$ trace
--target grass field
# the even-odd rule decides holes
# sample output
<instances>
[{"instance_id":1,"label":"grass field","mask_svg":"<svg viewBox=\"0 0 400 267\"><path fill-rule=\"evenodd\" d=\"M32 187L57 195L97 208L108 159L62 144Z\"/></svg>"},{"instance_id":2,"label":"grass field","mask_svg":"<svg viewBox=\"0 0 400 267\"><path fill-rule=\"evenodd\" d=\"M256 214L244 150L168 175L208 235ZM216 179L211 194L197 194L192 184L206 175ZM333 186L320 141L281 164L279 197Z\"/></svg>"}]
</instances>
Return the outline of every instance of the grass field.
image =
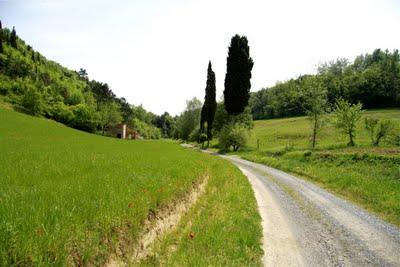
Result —
<instances>
[{"instance_id":1,"label":"grass field","mask_svg":"<svg viewBox=\"0 0 400 267\"><path fill-rule=\"evenodd\" d=\"M234 166L221 159L182 148L176 143L165 141L126 141L93 135L68 128L52 121L33 117L0 108L0 265L40 265L44 266L83 265L103 265L117 250L127 254L134 245L145 219L151 210L156 210L187 193L193 183L207 176L209 180L206 192L182 222L181 228L167 237L165 244L174 239L178 249L166 253L160 244L159 256L148 261L165 261L185 265L200 263L211 265L259 265L262 252L260 248L261 229L260 220L251 188L246 179ZM189 231L197 234L194 238L186 238Z\"/></svg>"},{"instance_id":2,"label":"grass field","mask_svg":"<svg viewBox=\"0 0 400 267\"><path fill-rule=\"evenodd\" d=\"M289 148L292 150L301 150L310 149L310 138L311 134L310 121L305 117L296 117L292 118L263 120L254 121L254 128L248 144L251 149L257 149L257 138L259 141L259 148L263 151L280 151ZM332 122L332 118L328 118L322 128L320 135L318 136L317 149L329 149L346 148L346 144L348 143L347 136L341 134L339 130L335 128ZM384 110L373 110L364 112L363 117L370 116L383 119L389 119L393 121L397 124L397 130L400 130L400 109L388 109ZM370 137L364 126L363 118L358 123L355 141L358 147L370 147L371 142ZM382 147L393 147L383 141ZM397 152L400 152L400 148L397 146Z\"/></svg>"},{"instance_id":3,"label":"grass field","mask_svg":"<svg viewBox=\"0 0 400 267\"><path fill-rule=\"evenodd\" d=\"M312 180L331 191L355 202L394 224L400 226L400 147L392 145L385 141L378 147L371 147L369 136L363 125L363 119L358 125L356 139L357 147L346 147L347 139L331 124L327 122L319 137L317 148L314 152L310 152L310 122L304 117L254 121L255 126L249 141L249 147L245 150L237 153L246 159L262 163L296 174L301 177ZM363 116L371 116L393 120L396 125L395 131L400 131L400 109L395 109L366 111ZM259 148L257 151L257 138L259 142Z\"/></svg>"}]
</instances>

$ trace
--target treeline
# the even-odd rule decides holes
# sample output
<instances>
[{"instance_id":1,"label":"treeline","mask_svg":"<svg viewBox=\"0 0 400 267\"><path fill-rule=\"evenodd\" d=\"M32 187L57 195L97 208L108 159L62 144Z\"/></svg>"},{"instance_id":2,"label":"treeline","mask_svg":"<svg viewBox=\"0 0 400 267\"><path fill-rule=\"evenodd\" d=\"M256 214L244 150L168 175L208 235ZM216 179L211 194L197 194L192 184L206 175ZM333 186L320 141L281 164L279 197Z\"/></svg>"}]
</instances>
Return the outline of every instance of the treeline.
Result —
<instances>
[{"instance_id":1,"label":"treeline","mask_svg":"<svg viewBox=\"0 0 400 267\"><path fill-rule=\"evenodd\" d=\"M159 116L147 111L141 106L135 106L128 103L124 97L120 98L116 96L106 83L89 79L86 70L72 71L53 61L47 59L17 36L15 29L10 30L6 28L2 29L0 21L0 94L4 100L11 103L18 109L27 113L52 119L81 130L103 134L107 134L108 129L119 123L125 123L135 129L144 138L156 138L172 136L171 116L167 113Z\"/></svg>"},{"instance_id":2,"label":"treeline","mask_svg":"<svg viewBox=\"0 0 400 267\"><path fill-rule=\"evenodd\" d=\"M209 62L207 70L207 76L204 101L203 105L197 98L187 101L187 105L185 111L180 116L176 118L178 138L182 139L186 141L197 142L204 148L207 141L207 148L214 136L218 138L218 145L221 151L227 151L232 148L235 151L245 146L249 132L252 127L252 117L248 105L251 82L250 84L251 73L254 63L250 55L250 50L246 36L235 35L231 38L231 42L228 49L227 68L224 85L224 100L220 102L216 102L216 93L215 74L212 68L211 62Z\"/></svg>"},{"instance_id":3,"label":"treeline","mask_svg":"<svg viewBox=\"0 0 400 267\"><path fill-rule=\"evenodd\" d=\"M391 52L387 50L376 49L372 54L359 55L352 63L345 59L341 59L320 65L316 75L306 75L283 82L278 83L272 87L263 89L257 92L251 94L249 102L252 114L254 119L261 119L276 118L305 115L307 111L306 101L309 96L309 88L308 84L317 82L322 85L327 92L327 102L332 106L337 100L342 99L346 100L351 103L361 103L363 107L369 109L373 108L396 107L400 107L400 59L398 49Z\"/></svg>"}]
</instances>

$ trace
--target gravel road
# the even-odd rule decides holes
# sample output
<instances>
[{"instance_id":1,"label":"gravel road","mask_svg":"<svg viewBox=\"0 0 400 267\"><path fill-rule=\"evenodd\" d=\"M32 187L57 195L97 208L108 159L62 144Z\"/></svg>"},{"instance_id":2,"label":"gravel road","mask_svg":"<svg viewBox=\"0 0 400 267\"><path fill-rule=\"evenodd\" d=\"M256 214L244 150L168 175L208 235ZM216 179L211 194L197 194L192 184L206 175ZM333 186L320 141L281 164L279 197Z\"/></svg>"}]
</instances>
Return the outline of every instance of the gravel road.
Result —
<instances>
[{"instance_id":1,"label":"gravel road","mask_svg":"<svg viewBox=\"0 0 400 267\"><path fill-rule=\"evenodd\" d=\"M265 253L263 261L266 266L400 266L400 229L381 220L375 216L347 201L337 197L321 188L311 183L267 166L247 161L234 156L224 156L220 156L236 164L249 179L255 193L263 223L263 248Z\"/></svg>"}]
</instances>

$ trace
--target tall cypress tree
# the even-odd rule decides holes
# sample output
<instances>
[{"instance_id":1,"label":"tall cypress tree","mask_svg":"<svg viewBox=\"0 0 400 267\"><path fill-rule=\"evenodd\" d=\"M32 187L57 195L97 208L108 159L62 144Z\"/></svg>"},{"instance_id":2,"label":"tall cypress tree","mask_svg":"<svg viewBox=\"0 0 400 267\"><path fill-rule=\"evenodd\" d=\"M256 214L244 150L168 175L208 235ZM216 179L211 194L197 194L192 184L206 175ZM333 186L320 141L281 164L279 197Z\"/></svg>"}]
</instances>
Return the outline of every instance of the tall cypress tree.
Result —
<instances>
[{"instance_id":1,"label":"tall cypress tree","mask_svg":"<svg viewBox=\"0 0 400 267\"><path fill-rule=\"evenodd\" d=\"M1 20L0 21L0 53L3 53L4 49L3 51L3 34Z\"/></svg>"},{"instance_id":2,"label":"tall cypress tree","mask_svg":"<svg viewBox=\"0 0 400 267\"><path fill-rule=\"evenodd\" d=\"M214 120L217 105L216 100L216 95L215 74L212 68L211 61L209 61L207 73L207 79L205 93L205 100L201 111L200 130L203 133L205 129L204 128L205 123L207 123L207 130L206 128L208 140L212 139L212 128Z\"/></svg>"},{"instance_id":3,"label":"tall cypress tree","mask_svg":"<svg viewBox=\"0 0 400 267\"><path fill-rule=\"evenodd\" d=\"M10 42L11 46L17 49L17 38L16 34L15 27L13 27L10 37Z\"/></svg>"},{"instance_id":4,"label":"tall cypress tree","mask_svg":"<svg viewBox=\"0 0 400 267\"><path fill-rule=\"evenodd\" d=\"M231 40L231 43L228 51L227 64L227 71L225 79L224 102L226 111L231 115L237 115L243 112L248 103L251 94L249 94L251 85L250 81L251 77L251 71L254 64L249 52L248 39L244 36L235 35Z\"/></svg>"}]
</instances>

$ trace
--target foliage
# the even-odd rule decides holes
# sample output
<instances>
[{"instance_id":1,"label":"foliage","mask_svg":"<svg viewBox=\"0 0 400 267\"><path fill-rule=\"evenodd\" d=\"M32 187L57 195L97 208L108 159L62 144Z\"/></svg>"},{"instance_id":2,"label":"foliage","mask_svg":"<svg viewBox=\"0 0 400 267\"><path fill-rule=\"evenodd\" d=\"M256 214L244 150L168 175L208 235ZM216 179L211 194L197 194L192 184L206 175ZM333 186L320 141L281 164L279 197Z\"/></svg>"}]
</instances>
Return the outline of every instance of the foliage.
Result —
<instances>
[{"instance_id":1,"label":"foliage","mask_svg":"<svg viewBox=\"0 0 400 267\"><path fill-rule=\"evenodd\" d=\"M152 125L138 119L139 118L134 118L131 124L135 130L139 133L142 138L149 139L158 139L162 136L161 135L160 129Z\"/></svg>"},{"instance_id":2,"label":"foliage","mask_svg":"<svg viewBox=\"0 0 400 267\"><path fill-rule=\"evenodd\" d=\"M70 125L74 120L74 114L70 108L62 102L56 102L52 107L50 113L51 111L51 117L58 121L67 125Z\"/></svg>"},{"instance_id":3,"label":"foliage","mask_svg":"<svg viewBox=\"0 0 400 267\"><path fill-rule=\"evenodd\" d=\"M28 86L30 87L26 88L21 102L22 106L27 110L27 112L33 115L41 115L43 111L43 102L40 94L35 87Z\"/></svg>"},{"instance_id":4,"label":"foliage","mask_svg":"<svg viewBox=\"0 0 400 267\"><path fill-rule=\"evenodd\" d=\"M200 131L203 133L205 129L207 136L208 140L212 140L212 129L217 105L216 98L215 72L212 70L211 61L209 61L207 73L207 80L205 92L205 98L203 106L201 112L200 127ZM205 128L206 125L206 130Z\"/></svg>"},{"instance_id":5,"label":"foliage","mask_svg":"<svg viewBox=\"0 0 400 267\"><path fill-rule=\"evenodd\" d=\"M73 115L74 120L70 123L74 128L79 129L84 131L93 132L96 130L99 120L98 112L96 114L95 110L89 107L84 104L81 104L74 106L71 108Z\"/></svg>"},{"instance_id":6,"label":"foliage","mask_svg":"<svg viewBox=\"0 0 400 267\"><path fill-rule=\"evenodd\" d=\"M390 132L393 128L394 127L393 123L389 120L384 120L380 121L378 118L370 117L366 117L364 120L365 124L365 128L366 128L370 135L372 145L377 146L378 146L382 138L388 136Z\"/></svg>"},{"instance_id":7,"label":"foliage","mask_svg":"<svg viewBox=\"0 0 400 267\"><path fill-rule=\"evenodd\" d=\"M177 125L179 136L182 140L188 140L189 138L190 133L192 133L200 123L200 114L202 105L201 101L196 98L191 99L186 102L186 107L185 111L181 114L177 120Z\"/></svg>"},{"instance_id":8,"label":"foliage","mask_svg":"<svg viewBox=\"0 0 400 267\"><path fill-rule=\"evenodd\" d=\"M341 129L344 134L348 135L349 139L348 146L353 146L355 145L354 141L356 128L356 124L361 117L362 111L362 104L360 103L356 104L352 104L343 99L339 99L336 103L334 112L335 118L335 124L337 128Z\"/></svg>"},{"instance_id":9,"label":"foliage","mask_svg":"<svg viewBox=\"0 0 400 267\"><path fill-rule=\"evenodd\" d=\"M311 123L311 128L312 132L311 139L312 149L315 149L316 144L317 140L317 136L321 129L323 122L322 115L326 112L327 108L327 93L322 83L316 78L312 77L308 77L304 82L304 86L306 93L306 112Z\"/></svg>"},{"instance_id":10,"label":"foliage","mask_svg":"<svg viewBox=\"0 0 400 267\"><path fill-rule=\"evenodd\" d=\"M248 103L250 95L249 94L251 85L250 81L251 77L251 73L254 63L250 55L247 38L244 36L234 35L231 40L230 46L228 50L227 69L224 86L225 86L224 95L224 100L226 111L231 115L237 115L243 112Z\"/></svg>"},{"instance_id":11,"label":"foliage","mask_svg":"<svg viewBox=\"0 0 400 267\"><path fill-rule=\"evenodd\" d=\"M11 32L10 39L10 44L13 48L17 49L17 37L15 29L15 28L14 26Z\"/></svg>"},{"instance_id":12,"label":"foliage","mask_svg":"<svg viewBox=\"0 0 400 267\"><path fill-rule=\"evenodd\" d=\"M240 115L232 116L228 115L228 114L224 106L224 102L219 102L221 103L217 103L217 105L215 117L213 130L216 135L220 134L219 133L225 125L233 123L238 123L249 130L252 129L253 125L252 115L249 107L245 108L243 113L239 114Z\"/></svg>"},{"instance_id":13,"label":"foliage","mask_svg":"<svg viewBox=\"0 0 400 267\"><path fill-rule=\"evenodd\" d=\"M239 123L231 123L233 124L228 124L223 127L219 135L219 145L221 150L224 151L229 151L232 147L233 151L237 151L241 148L245 147L247 143L248 135L248 129Z\"/></svg>"},{"instance_id":14,"label":"foliage","mask_svg":"<svg viewBox=\"0 0 400 267\"><path fill-rule=\"evenodd\" d=\"M122 117L120 112L120 108L117 103L113 102L104 102L106 103L102 103L99 107L99 123L101 127L102 131L103 136L104 135L107 128L111 126L119 123L122 121Z\"/></svg>"},{"instance_id":15,"label":"foliage","mask_svg":"<svg viewBox=\"0 0 400 267\"><path fill-rule=\"evenodd\" d=\"M249 102L254 119L280 118L285 117L306 115L307 111L302 104L307 97L307 91L306 84L303 83L305 77L314 77L320 79L327 91L328 104L333 105L340 98L352 103L362 103L365 108L400 107L400 57L397 49L392 52L375 49L372 54L359 55L352 63L345 59L340 59L319 65L317 75L307 75L279 83L271 87L252 93Z\"/></svg>"},{"instance_id":16,"label":"foliage","mask_svg":"<svg viewBox=\"0 0 400 267\"><path fill-rule=\"evenodd\" d=\"M178 138L178 132L176 118L172 117L168 112L164 112L161 116L156 116L153 121L153 123L156 127L160 128L162 132L162 136L165 138Z\"/></svg>"}]
</instances>

